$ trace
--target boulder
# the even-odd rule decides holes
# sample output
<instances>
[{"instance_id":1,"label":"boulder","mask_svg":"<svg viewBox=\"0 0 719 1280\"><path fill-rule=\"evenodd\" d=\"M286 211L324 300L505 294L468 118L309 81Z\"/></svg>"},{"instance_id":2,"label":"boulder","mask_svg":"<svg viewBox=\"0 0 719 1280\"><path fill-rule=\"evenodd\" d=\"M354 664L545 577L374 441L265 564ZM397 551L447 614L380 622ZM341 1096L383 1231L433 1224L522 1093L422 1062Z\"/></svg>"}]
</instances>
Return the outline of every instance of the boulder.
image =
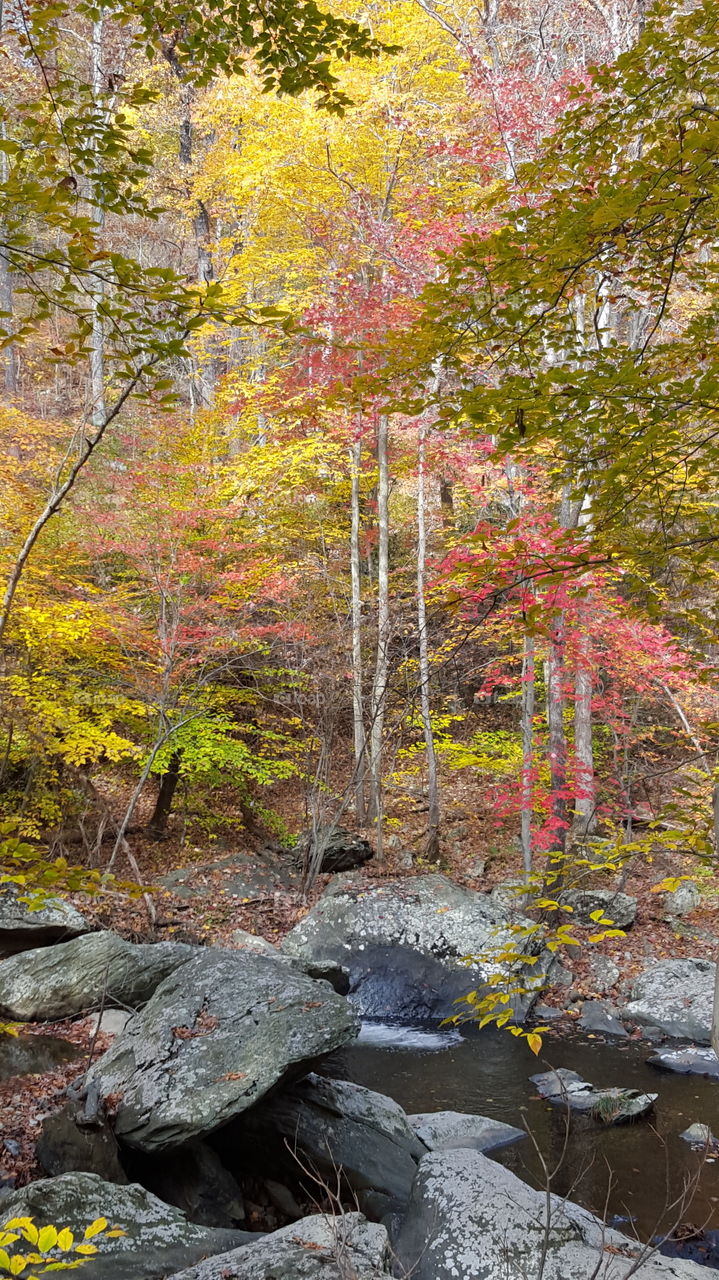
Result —
<instances>
[{"instance_id":1,"label":"boulder","mask_svg":"<svg viewBox=\"0 0 719 1280\"><path fill-rule=\"evenodd\" d=\"M669 1035L706 1044L710 1043L716 964L702 959L663 960L644 972L632 986L630 1001L622 1012L638 1023L658 1026Z\"/></svg>"},{"instance_id":2,"label":"boulder","mask_svg":"<svg viewBox=\"0 0 719 1280\"><path fill-rule=\"evenodd\" d=\"M583 1030L596 1034L609 1035L626 1038L628 1034L627 1030L617 1019L610 1008L604 1001L596 1000L586 1000L583 1004L578 1026Z\"/></svg>"},{"instance_id":3,"label":"boulder","mask_svg":"<svg viewBox=\"0 0 719 1280\"><path fill-rule=\"evenodd\" d=\"M706 1047L696 1047L691 1046L672 1050L661 1051L648 1058L646 1062L659 1069L684 1074L695 1074L719 1078L719 1061L713 1049Z\"/></svg>"},{"instance_id":4,"label":"boulder","mask_svg":"<svg viewBox=\"0 0 719 1280\"><path fill-rule=\"evenodd\" d=\"M90 931L92 926L72 905L59 898L46 898L40 908L34 910L26 903L21 901L16 890L6 884L0 893L0 958L30 949L70 939Z\"/></svg>"},{"instance_id":5,"label":"boulder","mask_svg":"<svg viewBox=\"0 0 719 1280\"><path fill-rule=\"evenodd\" d=\"M116 1186L91 1173L68 1173L59 1177L37 1181L7 1196L2 1203L3 1221L19 1216L30 1216L37 1225L51 1224L59 1228L68 1227L80 1240L87 1225L104 1216L111 1225L121 1227L125 1234L117 1238L97 1237L94 1242L99 1250L97 1256L82 1263L82 1280L159 1280L195 1260L234 1248L253 1238L246 1232L210 1229L190 1223L185 1216L138 1185Z\"/></svg>"},{"instance_id":6,"label":"boulder","mask_svg":"<svg viewBox=\"0 0 719 1280\"><path fill-rule=\"evenodd\" d=\"M663 897L663 907L665 918L670 921L692 912L700 905L701 897L698 887L692 880L681 881L675 890L664 892Z\"/></svg>"},{"instance_id":7,"label":"boulder","mask_svg":"<svg viewBox=\"0 0 719 1280\"><path fill-rule=\"evenodd\" d=\"M90 1084L97 1087L101 1096L120 1094L116 1123L117 1136L128 1145L150 1153L176 1147L217 1129L260 1100L279 1081L307 1070L317 1058L345 1044L357 1031L357 1022L349 1004L326 983L314 981L295 969L268 957L245 952L204 949L162 982L145 1008L136 1015L90 1072Z\"/></svg>"},{"instance_id":8,"label":"boulder","mask_svg":"<svg viewBox=\"0 0 719 1280\"><path fill-rule=\"evenodd\" d=\"M51 1177L72 1172L84 1172L96 1174L106 1181L122 1185L127 1183L128 1179L120 1162L117 1140L102 1110L98 1110L93 1117L87 1117L79 1103L71 1100L60 1110L45 1119L36 1146L36 1157L43 1170Z\"/></svg>"},{"instance_id":9,"label":"boulder","mask_svg":"<svg viewBox=\"0 0 719 1280\"><path fill-rule=\"evenodd\" d=\"M452 1111L431 1112L408 1115L409 1122L417 1136L430 1151L460 1148L469 1148L485 1152L508 1144L526 1136L524 1130L492 1118Z\"/></svg>"},{"instance_id":10,"label":"boulder","mask_svg":"<svg viewBox=\"0 0 719 1280\"><path fill-rule=\"evenodd\" d=\"M197 954L197 948L178 943L132 944L109 932L83 935L71 941L28 951L0 962L0 1016L23 1021L57 1020L89 1011L103 1003L137 1008L148 1000L156 988L173 970Z\"/></svg>"},{"instance_id":11,"label":"boulder","mask_svg":"<svg viewBox=\"0 0 719 1280\"><path fill-rule=\"evenodd\" d=\"M121 1033L125 1028L132 1014L122 1009L109 1008L100 1013L93 1014L87 1019L93 1033L98 1031L104 1034L114 1036Z\"/></svg>"},{"instance_id":12,"label":"boulder","mask_svg":"<svg viewBox=\"0 0 719 1280\"><path fill-rule=\"evenodd\" d=\"M360 876L338 876L312 910L283 940L282 950L312 963L336 963L349 969L351 1000L365 1017L420 1023L457 1013L456 998L483 986L496 974L511 979L507 964L496 958L503 948L530 950L530 943L515 931L530 922L500 906L488 895L461 888L440 874L371 883ZM548 953L519 976L525 992L512 998L516 1016L525 1017L545 979Z\"/></svg>"},{"instance_id":13,"label":"boulder","mask_svg":"<svg viewBox=\"0 0 719 1280\"><path fill-rule=\"evenodd\" d=\"M634 1273L633 1265L644 1247L640 1243L608 1228L592 1214L560 1196L551 1195L552 1212L547 1223L545 1191L534 1191L511 1172L477 1151L464 1149L430 1153L422 1160L407 1214L396 1245L401 1275L411 1275L412 1280L498 1280L536 1276L539 1259L545 1257L541 1280L590 1280L594 1275L619 1280ZM641 1266L641 1280L705 1280L706 1273L699 1264L651 1255Z\"/></svg>"},{"instance_id":14,"label":"boulder","mask_svg":"<svg viewBox=\"0 0 719 1280\"><path fill-rule=\"evenodd\" d=\"M316 833L311 830L302 833L298 838L294 853L303 863L313 854L316 847L321 856L320 872L330 874L346 872L359 868L374 857L374 851L368 840L341 827L331 825L318 828Z\"/></svg>"},{"instance_id":15,"label":"boulder","mask_svg":"<svg viewBox=\"0 0 719 1280\"><path fill-rule=\"evenodd\" d=\"M337 1216L318 1215L301 1220L242 1247L217 1257L210 1258L175 1275L171 1280L380 1280L391 1275L388 1237L384 1227L366 1222L360 1214L349 1213Z\"/></svg>"},{"instance_id":16,"label":"boulder","mask_svg":"<svg viewBox=\"0 0 719 1280\"><path fill-rule=\"evenodd\" d=\"M717 1146L717 1141L708 1125L698 1122L694 1122L685 1130L679 1135L682 1139L694 1147L710 1150L716 1150Z\"/></svg>"},{"instance_id":17,"label":"boulder","mask_svg":"<svg viewBox=\"0 0 719 1280\"><path fill-rule=\"evenodd\" d=\"M173 1151L170 1159L165 1153L154 1156L126 1150L125 1161L132 1178L141 1183L164 1202L181 1210L191 1222L206 1226L234 1228L244 1223L245 1211L241 1189L218 1155L207 1142L195 1141Z\"/></svg>"},{"instance_id":18,"label":"boulder","mask_svg":"<svg viewBox=\"0 0 719 1280\"><path fill-rule=\"evenodd\" d=\"M232 934L230 940L231 944L234 949L267 956L286 963L290 962L290 957L285 956L280 950L262 936L253 934L241 929L237 929Z\"/></svg>"},{"instance_id":19,"label":"boulder","mask_svg":"<svg viewBox=\"0 0 719 1280\"><path fill-rule=\"evenodd\" d=\"M576 1072L563 1068L530 1076L540 1095L554 1105L560 1105L587 1114L593 1119L605 1125L615 1125L631 1122L649 1113L653 1108L658 1095L642 1093L636 1090L620 1088L599 1089L581 1078Z\"/></svg>"},{"instance_id":20,"label":"boulder","mask_svg":"<svg viewBox=\"0 0 719 1280\"><path fill-rule=\"evenodd\" d=\"M246 1170L257 1169L274 1176L283 1169L296 1179L300 1172L297 1156L305 1169L310 1168L334 1186L338 1171L364 1213L377 1219L406 1206L417 1167L427 1148L415 1133L401 1107L391 1099L354 1083L313 1075L285 1089L248 1111L219 1138L222 1150L246 1152Z\"/></svg>"},{"instance_id":21,"label":"boulder","mask_svg":"<svg viewBox=\"0 0 719 1280\"><path fill-rule=\"evenodd\" d=\"M598 994L602 994L616 986L620 979L620 968L608 957L599 952L589 953L588 960L589 972L593 991Z\"/></svg>"},{"instance_id":22,"label":"boulder","mask_svg":"<svg viewBox=\"0 0 719 1280\"><path fill-rule=\"evenodd\" d=\"M596 927L596 923L590 918L594 912L601 910L607 918L611 919L616 927L623 929L631 927L636 917L637 901L634 897L618 891L607 889L576 889L563 891L558 899L561 905L571 907L571 913L566 919L581 925Z\"/></svg>"}]
</instances>

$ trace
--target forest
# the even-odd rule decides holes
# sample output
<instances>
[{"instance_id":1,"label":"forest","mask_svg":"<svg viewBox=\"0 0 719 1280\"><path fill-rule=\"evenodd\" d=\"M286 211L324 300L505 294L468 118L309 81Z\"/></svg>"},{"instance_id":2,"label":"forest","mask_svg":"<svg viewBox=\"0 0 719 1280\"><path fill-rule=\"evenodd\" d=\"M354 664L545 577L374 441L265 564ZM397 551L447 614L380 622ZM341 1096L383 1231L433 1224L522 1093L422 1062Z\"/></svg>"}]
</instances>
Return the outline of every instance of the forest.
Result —
<instances>
[{"instance_id":1,"label":"forest","mask_svg":"<svg viewBox=\"0 0 719 1280\"><path fill-rule=\"evenodd\" d=\"M705 0L274 0L0 0L0 1278L77 1267L88 1280L629 1280L699 1280L719 1260L719 761L719 508L719 10Z\"/></svg>"}]
</instances>

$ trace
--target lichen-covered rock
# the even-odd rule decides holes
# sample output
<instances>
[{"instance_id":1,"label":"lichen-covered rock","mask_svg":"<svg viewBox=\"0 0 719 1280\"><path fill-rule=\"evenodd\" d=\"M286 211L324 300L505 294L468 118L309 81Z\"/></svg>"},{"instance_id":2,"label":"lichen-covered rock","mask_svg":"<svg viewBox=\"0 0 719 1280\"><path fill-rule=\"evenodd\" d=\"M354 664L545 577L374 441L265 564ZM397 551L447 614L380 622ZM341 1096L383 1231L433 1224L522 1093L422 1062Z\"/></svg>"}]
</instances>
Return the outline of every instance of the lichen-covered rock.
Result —
<instances>
[{"instance_id":1,"label":"lichen-covered rock","mask_svg":"<svg viewBox=\"0 0 719 1280\"><path fill-rule=\"evenodd\" d=\"M417 1136L430 1151L465 1147L486 1152L515 1141L526 1136L524 1130L489 1117L449 1111L408 1115L409 1122Z\"/></svg>"},{"instance_id":2,"label":"lichen-covered rock","mask_svg":"<svg viewBox=\"0 0 719 1280\"><path fill-rule=\"evenodd\" d=\"M400 1275L410 1275L413 1280L502 1280L535 1276L546 1243L542 1280L587 1280L596 1275L605 1280L622 1280L630 1275L643 1247L638 1242L609 1229L589 1212L558 1196L551 1196L552 1213L547 1224L545 1192L533 1190L508 1170L477 1151L465 1149L430 1153L422 1160L407 1214L396 1245ZM640 1280L705 1280L706 1270L693 1262L650 1255L638 1272Z\"/></svg>"},{"instance_id":3,"label":"lichen-covered rock","mask_svg":"<svg viewBox=\"0 0 719 1280\"><path fill-rule=\"evenodd\" d=\"M109 931L85 935L50 947L36 948L0 962L0 1015L22 1021L58 1020L92 1010L102 1003L137 1008L148 1000L156 988L173 970L197 954L197 948L179 943L132 944Z\"/></svg>"},{"instance_id":4,"label":"lichen-covered rock","mask_svg":"<svg viewBox=\"0 0 719 1280\"><path fill-rule=\"evenodd\" d=\"M339 1171L347 1188L356 1195L361 1210L374 1219L405 1207L419 1161L427 1150L410 1125L403 1109L391 1099L357 1084L311 1074L305 1079L278 1092L246 1113L221 1137L229 1151L246 1152L248 1171L259 1166L264 1173L274 1174L279 1168L296 1177L298 1168L295 1151L305 1167L316 1171L332 1185Z\"/></svg>"},{"instance_id":5,"label":"lichen-covered rock","mask_svg":"<svg viewBox=\"0 0 719 1280\"><path fill-rule=\"evenodd\" d=\"M596 1034L609 1035L619 1037L627 1037L628 1033L626 1029L618 1020L606 1002L598 1000L586 1000L583 1004L579 1021L579 1025L583 1030Z\"/></svg>"},{"instance_id":6,"label":"lichen-covered rock","mask_svg":"<svg viewBox=\"0 0 719 1280\"><path fill-rule=\"evenodd\" d=\"M661 961L645 971L635 982L631 992L631 999L623 1011L626 1016L639 1023L659 1027L669 1035L694 1041L700 1044L710 1044L716 964L702 959L676 959Z\"/></svg>"},{"instance_id":7,"label":"lichen-covered rock","mask_svg":"<svg viewBox=\"0 0 719 1280\"><path fill-rule=\"evenodd\" d=\"M310 857L320 858L319 872L326 874L332 874L351 871L363 865L374 857L374 850L367 839L342 827L331 825L318 828L316 832L309 830L299 836L294 850L295 856L303 862Z\"/></svg>"},{"instance_id":8,"label":"lichen-covered rock","mask_svg":"<svg viewBox=\"0 0 719 1280\"><path fill-rule=\"evenodd\" d=\"M357 1032L357 1020L346 1000L323 982L316 982L294 968L262 955L205 948L163 981L145 1008L135 1016L90 1073L90 1084L96 1084L102 1096L121 1095L115 1126L120 1140L133 1147L150 1152L175 1147L216 1130L262 1098L274 1085L351 1039Z\"/></svg>"},{"instance_id":9,"label":"lichen-covered rock","mask_svg":"<svg viewBox=\"0 0 719 1280\"><path fill-rule=\"evenodd\" d=\"M563 891L559 899L562 905L571 907L572 911L566 920L583 925L595 927L595 922L591 919L592 913L601 910L607 918L611 919L616 927L623 929L631 927L636 917L637 901L634 897L618 891L607 889L576 889Z\"/></svg>"},{"instance_id":10,"label":"lichen-covered rock","mask_svg":"<svg viewBox=\"0 0 719 1280\"><path fill-rule=\"evenodd\" d=\"M85 1228L98 1218L105 1217L111 1225L121 1227L125 1234L117 1238L97 1237L98 1255L82 1265L82 1280L160 1280L190 1262L243 1244L253 1237L244 1232L206 1228L190 1223L182 1213L161 1201L139 1185L117 1186L91 1173L68 1173L59 1177L37 1181L9 1195L2 1203L3 1222L17 1216L29 1216L39 1225L51 1224L57 1227L68 1227L81 1240Z\"/></svg>"},{"instance_id":11,"label":"lichen-covered rock","mask_svg":"<svg viewBox=\"0 0 719 1280\"><path fill-rule=\"evenodd\" d=\"M676 889L663 893L663 906L665 918L669 920L691 913L700 905L701 897L697 884L690 880L680 882Z\"/></svg>"},{"instance_id":12,"label":"lichen-covered rock","mask_svg":"<svg viewBox=\"0 0 719 1280\"><path fill-rule=\"evenodd\" d=\"M602 994L614 987L619 982L621 974L618 966L607 956L599 952L590 952L587 958L592 990L598 994Z\"/></svg>"},{"instance_id":13,"label":"lichen-covered rock","mask_svg":"<svg viewBox=\"0 0 719 1280\"><path fill-rule=\"evenodd\" d=\"M372 883L360 876L338 876L315 906L282 942L282 950L306 961L340 964L349 970L351 999L363 1015L380 1019L393 1018L417 1023L457 1012L456 998L485 984L496 973L507 976L507 965L497 958L506 946L517 952L529 944L512 931L512 926L531 923L496 903L490 896L461 888L440 874ZM512 1000L518 1017L526 1015L545 979L549 953L523 972L521 982L527 990Z\"/></svg>"},{"instance_id":14,"label":"lichen-covered rock","mask_svg":"<svg viewBox=\"0 0 719 1280\"><path fill-rule=\"evenodd\" d=\"M652 1112L658 1095L625 1088L597 1088L566 1067L530 1076L540 1095L554 1105L563 1106L589 1115L598 1122L607 1125L616 1125L631 1122Z\"/></svg>"},{"instance_id":15,"label":"lichen-covered rock","mask_svg":"<svg viewBox=\"0 0 719 1280\"><path fill-rule=\"evenodd\" d=\"M33 948L67 940L88 932L92 926L72 905L59 898L47 898L40 909L32 910L29 905L21 901L16 890L9 886L3 886L0 896L0 957L11 955Z\"/></svg>"},{"instance_id":16,"label":"lichen-covered rock","mask_svg":"<svg viewBox=\"0 0 719 1280\"><path fill-rule=\"evenodd\" d=\"M713 1077L719 1077L719 1059L712 1048L705 1047L688 1046L671 1050L660 1051L647 1059L648 1064L660 1069L681 1074L695 1074Z\"/></svg>"},{"instance_id":17,"label":"lichen-covered rock","mask_svg":"<svg viewBox=\"0 0 719 1280\"><path fill-rule=\"evenodd\" d=\"M197 1264L173 1276L171 1280L380 1280L391 1275L388 1235L383 1226L366 1222L360 1214L348 1213L339 1216L319 1215L303 1219L240 1248Z\"/></svg>"}]
</instances>

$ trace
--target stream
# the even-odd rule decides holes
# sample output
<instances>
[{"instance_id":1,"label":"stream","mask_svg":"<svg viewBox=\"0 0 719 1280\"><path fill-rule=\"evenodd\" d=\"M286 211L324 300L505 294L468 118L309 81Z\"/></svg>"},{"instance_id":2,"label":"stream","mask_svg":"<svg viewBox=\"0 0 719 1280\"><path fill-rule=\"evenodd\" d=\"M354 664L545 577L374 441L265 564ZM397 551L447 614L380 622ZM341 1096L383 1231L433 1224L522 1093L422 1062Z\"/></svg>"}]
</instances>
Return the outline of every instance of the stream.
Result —
<instances>
[{"instance_id":1,"label":"stream","mask_svg":"<svg viewBox=\"0 0 719 1280\"><path fill-rule=\"evenodd\" d=\"M539 1154L551 1166L560 1164L552 1189L582 1204L624 1232L647 1240L680 1222L714 1230L719 1228L719 1160L706 1162L690 1201L680 1202L687 1182L695 1180L704 1157L678 1136L691 1122L702 1121L719 1134L719 1081L702 1077L661 1072L645 1063L654 1048L646 1042L608 1041L572 1033L546 1035L539 1062L524 1041L491 1029L467 1035L367 1023L359 1040L336 1056L337 1073L394 1098L408 1113L453 1110L485 1115L531 1130L538 1152L528 1138L493 1152L492 1156L535 1187L545 1186ZM571 1068L596 1085L629 1087L659 1094L654 1116L634 1124L606 1127L573 1112L567 1137L567 1112L539 1098L528 1076L551 1067ZM689 1257L691 1245L682 1251Z\"/></svg>"}]
</instances>

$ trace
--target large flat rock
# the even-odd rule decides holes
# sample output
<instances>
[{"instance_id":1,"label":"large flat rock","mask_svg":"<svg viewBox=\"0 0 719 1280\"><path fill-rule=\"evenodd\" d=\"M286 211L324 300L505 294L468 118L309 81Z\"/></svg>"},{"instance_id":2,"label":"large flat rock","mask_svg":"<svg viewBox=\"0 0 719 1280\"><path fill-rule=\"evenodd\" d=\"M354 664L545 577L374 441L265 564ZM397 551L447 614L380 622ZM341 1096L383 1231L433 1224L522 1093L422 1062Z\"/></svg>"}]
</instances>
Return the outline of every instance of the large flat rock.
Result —
<instances>
[{"instance_id":1,"label":"large flat rock","mask_svg":"<svg viewBox=\"0 0 719 1280\"><path fill-rule=\"evenodd\" d=\"M34 909L26 903L21 901L17 891L7 884L0 891L0 957L11 955L36 947L70 939L90 931L92 926L72 905L59 898L47 898L39 909Z\"/></svg>"},{"instance_id":2,"label":"large flat rock","mask_svg":"<svg viewBox=\"0 0 719 1280\"><path fill-rule=\"evenodd\" d=\"M317 1058L341 1046L357 1034L357 1020L347 1001L328 985L263 955L207 948L164 980L142 1012L136 1014L90 1074L90 1084L96 1084L102 1096L120 1095L116 1124L117 1136L128 1145L149 1152L175 1147L218 1129L259 1100L277 1083L310 1067Z\"/></svg>"},{"instance_id":3,"label":"large flat rock","mask_svg":"<svg viewBox=\"0 0 719 1280\"><path fill-rule=\"evenodd\" d=\"M381 1280L392 1275L387 1232L383 1226L366 1222L360 1214L348 1213L339 1216L319 1215L308 1217L244 1246L190 1267L174 1276L171 1280Z\"/></svg>"},{"instance_id":4,"label":"large flat rock","mask_svg":"<svg viewBox=\"0 0 719 1280\"><path fill-rule=\"evenodd\" d=\"M648 968L636 981L632 989L630 1002L625 1006L623 1013L640 1024L658 1026L670 1036L691 1040L699 1044L710 1044L716 969L715 963L702 959L674 959L662 961Z\"/></svg>"},{"instance_id":5,"label":"large flat rock","mask_svg":"<svg viewBox=\"0 0 719 1280\"><path fill-rule=\"evenodd\" d=\"M406 1218L397 1241L398 1275L410 1275L413 1280L511 1280L535 1277L546 1244L542 1280L621 1280L632 1275L642 1247L634 1240L608 1228L589 1212L558 1196L551 1195L551 1212L547 1221L545 1192L533 1190L508 1170L477 1151L464 1149L431 1153L422 1160ZM706 1280L706 1270L695 1263L656 1255L648 1258L637 1272L641 1280Z\"/></svg>"},{"instance_id":6,"label":"large flat rock","mask_svg":"<svg viewBox=\"0 0 719 1280\"><path fill-rule=\"evenodd\" d=\"M103 1235L94 1239L99 1255L84 1262L81 1269L83 1280L160 1280L192 1261L232 1249L253 1238L247 1233L231 1230L209 1229L192 1223L178 1210L164 1203L137 1184L118 1186L90 1173L75 1172L35 1182L13 1193L2 1201L2 1221L27 1215L39 1226L69 1227L78 1240L82 1239L85 1228L102 1216L112 1225L121 1227L125 1235L113 1239Z\"/></svg>"},{"instance_id":7,"label":"large flat rock","mask_svg":"<svg viewBox=\"0 0 719 1280\"><path fill-rule=\"evenodd\" d=\"M497 973L512 984L508 966L497 958L506 946L520 952L528 946L516 930L530 923L487 895L464 889L440 874L373 882L357 874L338 875L312 910L283 940L282 950L307 962L340 965L349 971L351 999L364 1016L419 1022L457 1013L456 998L483 986ZM530 990L513 998L513 1007L520 1018L528 1012L546 975L548 955L524 970L520 983Z\"/></svg>"},{"instance_id":8,"label":"large flat rock","mask_svg":"<svg viewBox=\"0 0 719 1280\"><path fill-rule=\"evenodd\" d=\"M490 1117L445 1110L434 1112L409 1115L408 1120L420 1140L431 1151L465 1147L486 1152L516 1141L527 1136L526 1131Z\"/></svg>"},{"instance_id":9,"label":"large flat rock","mask_svg":"<svg viewBox=\"0 0 719 1280\"><path fill-rule=\"evenodd\" d=\"M179 943L133 944L110 932L85 934L71 941L31 950L0 962L0 1015L23 1021L54 1021L97 1009L102 1004L134 1009L145 1003L168 974L197 954L197 948Z\"/></svg>"}]
</instances>

